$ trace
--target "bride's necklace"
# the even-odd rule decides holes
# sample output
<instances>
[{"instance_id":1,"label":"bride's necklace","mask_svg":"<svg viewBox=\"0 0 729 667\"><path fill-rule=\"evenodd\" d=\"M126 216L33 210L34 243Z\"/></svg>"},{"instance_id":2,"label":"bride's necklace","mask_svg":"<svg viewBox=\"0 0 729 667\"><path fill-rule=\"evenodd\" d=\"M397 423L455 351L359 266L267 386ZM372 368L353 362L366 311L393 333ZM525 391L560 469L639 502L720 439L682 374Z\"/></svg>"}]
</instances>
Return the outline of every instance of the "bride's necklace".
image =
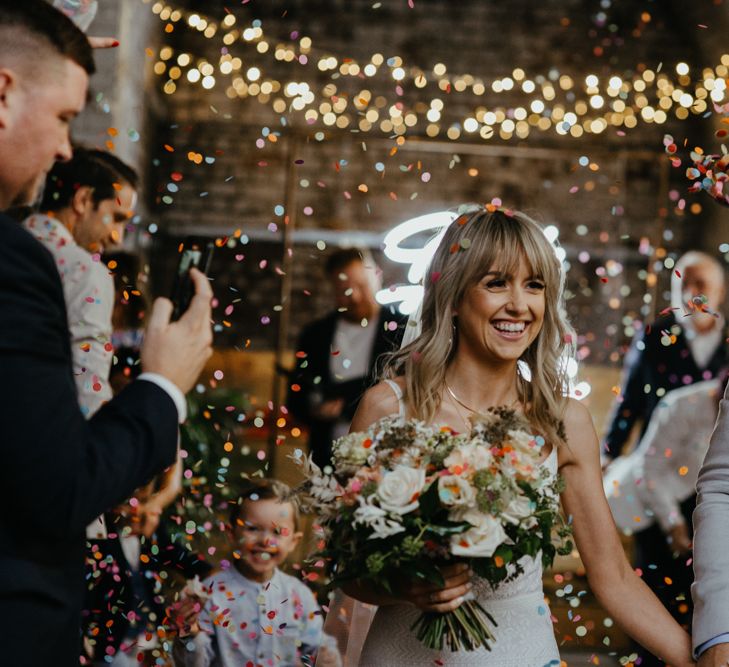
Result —
<instances>
[{"instance_id":1,"label":"bride's necklace","mask_svg":"<svg viewBox=\"0 0 729 667\"><path fill-rule=\"evenodd\" d=\"M473 408L463 402L454 392L446 380L444 379L446 389L453 400L460 406L467 410L472 414L477 414L481 412ZM505 407L510 408L517 404L519 400L518 396L510 403ZM470 420L464 418L464 421L470 425Z\"/></svg>"}]
</instances>

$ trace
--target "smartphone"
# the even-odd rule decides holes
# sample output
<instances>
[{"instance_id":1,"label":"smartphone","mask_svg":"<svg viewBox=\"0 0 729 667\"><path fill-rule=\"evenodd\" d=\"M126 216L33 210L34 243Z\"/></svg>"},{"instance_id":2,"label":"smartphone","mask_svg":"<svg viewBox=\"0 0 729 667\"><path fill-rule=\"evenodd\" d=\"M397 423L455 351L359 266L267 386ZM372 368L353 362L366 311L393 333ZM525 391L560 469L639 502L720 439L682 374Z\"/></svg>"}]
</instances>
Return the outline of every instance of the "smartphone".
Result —
<instances>
[{"instance_id":1,"label":"smartphone","mask_svg":"<svg viewBox=\"0 0 729 667\"><path fill-rule=\"evenodd\" d=\"M179 251L180 255L171 296L173 307L173 320L179 319L189 306L194 294L194 286L189 274L191 268L196 268L207 275L215 246L213 239L194 237L188 237L181 243Z\"/></svg>"}]
</instances>

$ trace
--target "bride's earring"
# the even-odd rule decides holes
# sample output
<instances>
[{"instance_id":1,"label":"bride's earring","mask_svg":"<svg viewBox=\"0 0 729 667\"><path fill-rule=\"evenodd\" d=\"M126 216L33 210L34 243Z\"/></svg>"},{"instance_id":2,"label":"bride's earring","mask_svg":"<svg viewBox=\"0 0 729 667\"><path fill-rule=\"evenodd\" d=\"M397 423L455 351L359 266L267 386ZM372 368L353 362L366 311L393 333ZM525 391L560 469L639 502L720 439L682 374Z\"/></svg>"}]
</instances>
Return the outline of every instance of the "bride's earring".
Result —
<instances>
[{"instance_id":1,"label":"bride's earring","mask_svg":"<svg viewBox=\"0 0 729 667\"><path fill-rule=\"evenodd\" d=\"M451 336L449 340L449 355L452 353L457 337L456 317L454 316L452 320L451 327Z\"/></svg>"}]
</instances>

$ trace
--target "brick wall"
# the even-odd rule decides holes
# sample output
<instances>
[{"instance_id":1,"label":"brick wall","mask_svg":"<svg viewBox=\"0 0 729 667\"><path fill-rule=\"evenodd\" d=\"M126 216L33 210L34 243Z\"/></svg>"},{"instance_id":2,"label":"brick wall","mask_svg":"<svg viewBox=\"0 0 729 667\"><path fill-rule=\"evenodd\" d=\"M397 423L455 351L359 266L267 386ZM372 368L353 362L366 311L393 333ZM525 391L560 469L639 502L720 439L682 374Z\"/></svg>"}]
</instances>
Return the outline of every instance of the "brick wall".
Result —
<instances>
[{"instance_id":1,"label":"brick wall","mask_svg":"<svg viewBox=\"0 0 729 667\"><path fill-rule=\"evenodd\" d=\"M239 229L248 242L220 253L213 266L220 306L220 344L239 345L246 340L259 349L271 349L278 315L283 217L274 210L285 203L295 223L290 343L305 322L327 310L329 300L320 269L340 230L377 249L383 233L401 220L466 201L488 201L494 196L546 223L557 225L569 256L569 311L592 362L621 362L620 348L635 330L633 320L649 317L667 305L665 291L670 272L659 259L708 242L716 252L717 229L728 216L706 199L689 196L685 212L669 196L686 192L682 172L667 167L661 141L664 131L698 146L704 140L708 122L693 118L679 123L670 115L666 125L640 124L634 129L573 138L533 131L526 140L479 139L478 134L450 142L443 131L479 106L507 105L517 99L404 87L401 99L414 110L438 96L446 103L440 135L432 140L424 136L424 122L407 132L404 146L378 131L363 133L305 124L300 113L279 114L253 98L229 99L225 93L230 80L220 76L212 91L188 83L182 76L173 95L157 94L164 110L148 140L153 165L149 203L157 237L153 255L157 288L163 291L178 237L190 232L228 235ZM582 82L586 73L631 75L633 70L670 68L681 59L696 67L713 65L677 2L602 9L601 2L508 2L416 0L412 10L406 2L297 0L231 8L243 28L259 18L273 48L295 31L311 36L318 53L362 59L379 50L385 57L396 55L428 72L437 61L447 63L450 73L474 73L487 84L521 66L532 78L567 74ZM310 63L307 67L278 62L236 42L229 51L277 80L306 79L317 93L326 83L336 83L338 94L353 97L366 84L351 77L330 78ZM218 63L220 39L206 40L180 22L160 41L174 48L173 61L182 51ZM382 75L366 82L371 94L395 99L393 78ZM187 3L219 20L226 15L220 3ZM404 270L381 259L389 281L403 280ZM657 286L647 289L645 275L653 256L658 274ZM278 141L255 146L268 130L279 133ZM190 151L204 157L200 165L189 160ZM317 239L327 242L324 251L315 246ZM287 173L294 182L287 195ZM640 16L649 7L650 21ZM168 79L157 78L158 89ZM701 211L689 211L695 201Z\"/></svg>"}]
</instances>

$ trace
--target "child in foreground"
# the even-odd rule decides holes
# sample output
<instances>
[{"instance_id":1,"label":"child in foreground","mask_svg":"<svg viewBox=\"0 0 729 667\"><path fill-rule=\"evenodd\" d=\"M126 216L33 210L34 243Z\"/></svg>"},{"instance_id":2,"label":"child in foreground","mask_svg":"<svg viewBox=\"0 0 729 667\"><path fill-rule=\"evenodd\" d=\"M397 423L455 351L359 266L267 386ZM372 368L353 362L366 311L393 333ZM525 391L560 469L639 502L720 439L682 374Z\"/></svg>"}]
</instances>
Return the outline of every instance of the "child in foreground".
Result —
<instances>
[{"instance_id":1,"label":"child in foreground","mask_svg":"<svg viewBox=\"0 0 729 667\"><path fill-rule=\"evenodd\" d=\"M311 591L303 582L278 570L300 541L298 509L286 484L273 480L264 479L250 482L230 511L230 533L234 549L233 567L208 577L203 583L206 594L188 595L172 611L179 633L172 651L176 667L236 667L248 665L252 667L298 667L316 664L320 667L338 667L341 663L335 641L323 633L321 611Z\"/></svg>"}]
</instances>

